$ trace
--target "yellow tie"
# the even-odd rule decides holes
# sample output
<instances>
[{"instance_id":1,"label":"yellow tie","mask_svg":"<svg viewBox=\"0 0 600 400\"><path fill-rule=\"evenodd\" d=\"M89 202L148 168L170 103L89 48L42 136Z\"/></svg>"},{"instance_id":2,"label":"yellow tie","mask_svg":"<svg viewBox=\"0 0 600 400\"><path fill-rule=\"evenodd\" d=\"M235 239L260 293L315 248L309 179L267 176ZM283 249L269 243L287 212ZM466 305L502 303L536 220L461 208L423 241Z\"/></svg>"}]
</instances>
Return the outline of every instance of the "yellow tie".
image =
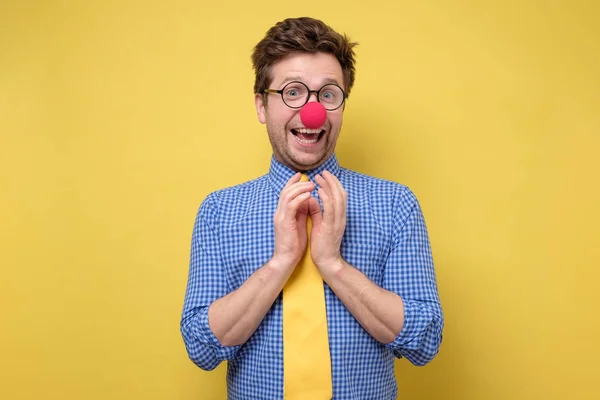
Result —
<instances>
[{"instance_id":1,"label":"yellow tie","mask_svg":"<svg viewBox=\"0 0 600 400\"><path fill-rule=\"evenodd\" d=\"M328 340L327 321L323 281L311 258L310 245L311 218L307 217L308 244L305 253L283 289L283 337L284 359L284 399L289 400L328 400L332 398L332 386L330 352ZM303 174L301 181L308 181L308 177Z\"/></svg>"}]
</instances>

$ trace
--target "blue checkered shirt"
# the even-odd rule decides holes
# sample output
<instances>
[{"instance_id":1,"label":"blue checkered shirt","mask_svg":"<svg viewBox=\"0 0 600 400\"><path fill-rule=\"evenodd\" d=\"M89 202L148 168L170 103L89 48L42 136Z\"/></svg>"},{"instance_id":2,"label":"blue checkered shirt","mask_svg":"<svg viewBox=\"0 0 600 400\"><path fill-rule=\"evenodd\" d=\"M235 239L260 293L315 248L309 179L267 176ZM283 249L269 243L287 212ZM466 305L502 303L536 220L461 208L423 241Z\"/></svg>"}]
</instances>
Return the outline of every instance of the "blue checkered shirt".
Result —
<instances>
[{"instance_id":1,"label":"blue checkered shirt","mask_svg":"<svg viewBox=\"0 0 600 400\"><path fill-rule=\"evenodd\" d=\"M340 167L334 154L320 167L307 173L313 184L315 175L327 170L338 178L348 194L347 223L341 247L342 257L382 288L398 294L404 301L405 325L392 343L380 343L367 333L328 286L324 283L332 368L333 398L339 400L352 399L379 400L396 399L398 390L394 372L394 357L405 357L416 365L425 365L437 354L442 340L443 320L428 235L422 212L416 197L406 186L375 178ZM244 345L227 347L221 345L209 327L208 308L212 302L239 288L253 273L271 258L274 248L273 217L281 190L295 172L272 158L269 173L254 180L209 194L199 208L192 236L190 268L181 324L181 331L189 356L194 363L204 370L212 370L224 360L228 360L227 379L228 398L232 400L283 399L283 369L282 294L278 297L255 332Z\"/></svg>"}]
</instances>

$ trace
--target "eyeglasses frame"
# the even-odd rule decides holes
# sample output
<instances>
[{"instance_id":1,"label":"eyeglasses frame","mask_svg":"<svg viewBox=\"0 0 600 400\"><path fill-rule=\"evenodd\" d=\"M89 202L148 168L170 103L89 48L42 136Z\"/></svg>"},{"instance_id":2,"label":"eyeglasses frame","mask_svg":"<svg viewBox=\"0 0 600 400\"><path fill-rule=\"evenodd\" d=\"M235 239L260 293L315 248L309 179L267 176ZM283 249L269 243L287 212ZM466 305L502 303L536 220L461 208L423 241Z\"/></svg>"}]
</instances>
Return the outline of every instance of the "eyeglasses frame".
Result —
<instances>
[{"instance_id":1,"label":"eyeglasses frame","mask_svg":"<svg viewBox=\"0 0 600 400\"><path fill-rule=\"evenodd\" d=\"M333 85L337 87L341 90L343 95L343 99L340 105L333 109L325 109L328 111L334 111L338 109L344 105L347 98L348 98L348 94L344 91L342 87L335 83L327 83L322 86L319 90L311 90L305 83L298 81L292 81L285 84L283 88L278 90L276 89L263 89L262 92L264 94L271 93L275 93L280 94L283 102L286 106L293 109L297 109L301 108L309 102L312 93L315 94L318 102L321 103L319 99L319 93L327 86ZM307 94L306 101L302 105L293 107L287 104L284 99L283 95L285 88L294 83L298 83L306 87L308 91L308 96Z\"/></svg>"}]
</instances>

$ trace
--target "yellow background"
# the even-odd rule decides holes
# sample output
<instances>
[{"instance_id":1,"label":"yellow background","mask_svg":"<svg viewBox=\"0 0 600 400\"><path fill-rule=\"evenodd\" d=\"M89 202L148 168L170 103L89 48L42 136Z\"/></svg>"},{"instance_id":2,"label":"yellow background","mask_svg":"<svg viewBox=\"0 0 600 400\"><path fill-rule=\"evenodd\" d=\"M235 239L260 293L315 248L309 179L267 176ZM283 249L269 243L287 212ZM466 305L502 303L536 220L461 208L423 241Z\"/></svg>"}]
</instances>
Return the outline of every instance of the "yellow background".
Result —
<instances>
[{"instance_id":1,"label":"yellow background","mask_svg":"<svg viewBox=\"0 0 600 400\"><path fill-rule=\"evenodd\" d=\"M187 358L178 328L187 274L191 230L198 205L208 192L265 174L271 151L264 127L257 122L253 102L250 52L271 25L287 16L317 16L357 41L357 80L345 112L345 123L337 152L342 166L409 185L421 200L430 232L447 326L440 355L427 367L415 368L403 359L396 364L402 399L598 399L600 315L599 179L600 121L600 5L595 1L367 1L237 2L197 1L1 1L0 5L0 399L225 399L225 363L212 373L198 370Z\"/></svg>"}]
</instances>

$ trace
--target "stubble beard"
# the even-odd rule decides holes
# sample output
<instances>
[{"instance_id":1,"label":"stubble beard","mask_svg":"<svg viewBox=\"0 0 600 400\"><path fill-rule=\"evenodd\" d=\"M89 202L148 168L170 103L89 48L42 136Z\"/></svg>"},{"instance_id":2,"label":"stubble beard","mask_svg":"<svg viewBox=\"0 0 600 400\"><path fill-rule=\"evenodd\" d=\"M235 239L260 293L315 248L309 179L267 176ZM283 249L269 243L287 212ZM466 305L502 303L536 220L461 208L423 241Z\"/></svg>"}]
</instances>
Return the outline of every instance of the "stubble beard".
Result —
<instances>
[{"instance_id":1,"label":"stubble beard","mask_svg":"<svg viewBox=\"0 0 600 400\"><path fill-rule=\"evenodd\" d=\"M268 136L272 147L274 156L276 160L296 171L304 172L316 168L326 161L329 155L328 148L329 143L326 142L322 150L315 154L310 156L311 158L315 157L315 161L309 164L303 164L298 158L294 156L294 151L289 141L296 139L288 137L291 134L284 129L283 128L284 136L278 135L273 135L270 127L267 125ZM319 140L329 140L329 137L324 137ZM332 132L329 132L325 135L327 136Z\"/></svg>"}]
</instances>

